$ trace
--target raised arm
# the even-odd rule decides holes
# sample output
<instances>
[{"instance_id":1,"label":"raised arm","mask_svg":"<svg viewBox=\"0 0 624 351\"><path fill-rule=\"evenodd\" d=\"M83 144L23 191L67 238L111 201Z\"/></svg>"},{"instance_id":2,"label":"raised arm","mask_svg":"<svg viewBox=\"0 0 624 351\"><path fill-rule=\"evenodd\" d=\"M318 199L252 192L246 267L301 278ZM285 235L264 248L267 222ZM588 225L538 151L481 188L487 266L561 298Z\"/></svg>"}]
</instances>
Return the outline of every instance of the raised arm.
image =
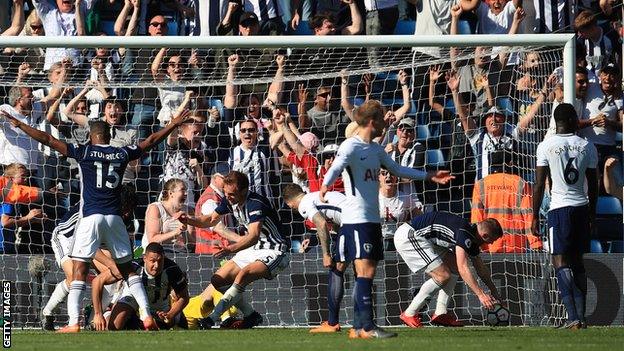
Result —
<instances>
[{"instance_id":1,"label":"raised arm","mask_svg":"<svg viewBox=\"0 0 624 351\"><path fill-rule=\"evenodd\" d=\"M541 90L539 95L535 101L530 107L525 114L518 122L518 132L523 133L528 127L530 125L537 114L541 106L548 98L552 92L552 90L557 83L558 78L555 74L551 74Z\"/></svg>"},{"instance_id":2,"label":"raised arm","mask_svg":"<svg viewBox=\"0 0 624 351\"><path fill-rule=\"evenodd\" d=\"M458 27L459 18L463 12L462 6L458 4L452 6L451 11L451 21L450 34L455 35L459 34ZM455 47L451 47L449 53L451 60L451 67L455 70L457 65L456 58L458 54L458 49Z\"/></svg>"},{"instance_id":3,"label":"raised arm","mask_svg":"<svg viewBox=\"0 0 624 351\"><path fill-rule=\"evenodd\" d=\"M114 25L114 31L117 36L133 36L137 34L139 20L140 14L140 0L125 0L124 8L123 8ZM132 8L132 12L128 25L124 33L123 27L124 27L128 12L131 10ZM124 56L126 52L126 48L120 47L119 50L119 55Z\"/></svg>"},{"instance_id":4,"label":"raised arm","mask_svg":"<svg viewBox=\"0 0 624 351\"><path fill-rule=\"evenodd\" d=\"M461 0L460 6L462 7L463 11L472 11L476 9L479 5L481 2L481 0Z\"/></svg>"},{"instance_id":5,"label":"raised arm","mask_svg":"<svg viewBox=\"0 0 624 351\"><path fill-rule=\"evenodd\" d=\"M410 111L411 107L411 96L409 86L409 80L410 78L406 71L400 69L398 76L399 83L401 87L403 101L403 105L398 109L394 113L396 119L393 123L398 124L401 119Z\"/></svg>"},{"instance_id":6,"label":"raised arm","mask_svg":"<svg viewBox=\"0 0 624 351\"><path fill-rule=\"evenodd\" d=\"M440 66L431 66L429 70L429 86L428 101L429 105L433 110L437 112L442 116L444 115L444 106L441 104L435 101L435 85L441 75L441 70Z\"/></svg>"},{"instance_id":7,"label":"raised arm","mask_svg":"<svg viewBox=\"0 0 624 351\"><path fill-rule=\"evenodd\" d=\"M292 128L291 123L290 117L284 116L284 123L280 124L280 129L284 137L290 148L294 151L298 158L301 158L304 154L306 150L304 146L300 142L296 135L295 135L291 129ZM279 110L275 110L279 112L274 112L274 116L279 113L280 114Z\"/></svg>"},{"instance_id":8,"label":"raised arm","mask_svg":"<svg viewBox=\"0 0 624 351\"><path fill-rule=\"evenodd\" d=\"M275 61L277 65L277 69L273 80L268 89L267 99L271 101L276 104L280 103L279 102L279 94L282 90L283 85L284 71L286 60L284 55L277 55Z\"/></svg>"},{"instance_id":9,"label":"raised arm","mask_svg":"<svg viewBox=\"0 0 624 351\"><path fill-rule=\"evenodd\" d=\"M350 90L348 84L348 76L344 70L341 73L341 106L348 118L352 121L353 117L354 106L349 99L350 95Z\"/></svg>"},{"instance_id":10,"label":"raised arm","mask_svg":"<svg viewBox=\"0 0 624 351\"><path fill-rule=\"evenodd\" d=\"M67 156L68 154L67 144L53 137L49 134L31 127L28 125L12 117L11 115L4 111L0 111L0 115L9 122L12 126L21 130L29 136L39 142L50 147L55 150L61 153L62 155Z\"/></svg>"},{"instance_id":11,"label":"raised arm","mask_svg":"<svg viewBox=\"0 0 624 351\"><path fill-rule=\"evenodd\" d=\"M477 129L477 125L473 118L469 118L467 108L464 107L464 103L459 93L459 89L460 77L457 72L447 72L446 78L447 80L447 84L451 91L457 115L459 118L463 128L464 132L468 134Z\"/></svg>"},{"instance_id":12,"label":"raised arm","mask_svg":"<svg viewBox=\"0 0 624 351\"><path fill-rule=\"evenodd\" d=\"M298 106L297 104L299 128L303 131L307 129L311 126L311 122L307 115L306 104L308 93L307 89L303 83L298 83Z\"/></svg>"},{"instance_id":13,"label":"raised arm","mask_svg":"<svg viewBox=\"0 0 624 351\"><path fill-rule=\"evenodd\" d=\"M363 29L362 18L356 4L354 0L342 0L343 3L348 4L350 11L352 23L351 25L343 29L341 34L346 35L355 35L360 33Z\"/></svg>"},{"instance_id":14,"label":"raised arm","mask_svg":"<svg viewBox=\"0 0 624 351\"><path fill-rule=\"evenodd\" d=\"M186 110L181 113L178 113L177 116L172 119L169 124L159 131L152 134L139 144L139 147L145 152L152 148L154 146L158 144L163 140L175 129L185 122L190 118L190 111Z\"/></svg>"},{"instance_id":15,"label":"raised arm","mask_svg":"<svg viewBox=\"0 0 624 351\"><path fill-rule=\"evenodd\" d=\"M62 93L60 97L55 100L46 113L46 119L50 124L56 128L57 128L63 123L57 115L61 101L69 92L69 88L64 88Z\"/></svg>"},{"instance_id":16,"label":"raised arm","mask_svg":"<svg viewBox=\"0 0 624 351\"><path fill-rule=\"evenodd\" d=\"M24 0L13 0L12 19L10 27L0 34L0 36L17 36L22 30L24 26L25 21L24 8Z\"/></svg>"},{"instance_id":17,"label":"raised arm","mask_svg":"<svg viewBox=\"0 0 624 351\"><path fill-rule=\"evenodd\" d=\"M86 31L84 18L84 14L82 11L82 7L83 0L75 0L75 24L78 37L79 36L84 36L87 34Z\"/></svg>"},{"instance_id":18,"label":"raised arm","mask_svg":"<svg viewBox=\"0 0 624 351\"><path fill-rule=\"evenodd\" d=\"M237 96L237 88L233 82L235 78L236 74L236 66L239 62L239 58L237 54L234 54L228 57L228 71L226 81L226 89L223 104L225 108L232 109L237 106L236 94Z\"/></svg>"},{"instance_id":19,"label":"raised arm","mask_svg":"<svg viewBox=\"0 0 624 351\"><path fill-rule=\"evenodd\" d=\"M464 249L460 246L456 246L455 252L458 271L462 279L466 284L477 296L484 307L491 309L496 302L496 300L492 295L486 294L484 290L482 290L478 283L476 279L473 275L468 265L468 255Z\"/></svg>"},{"instance_id":20,"label":"raised arm","mask_svg":"<svg viewBox=\"0 0 624 351\"><path fill-rule=\"evenodd\" d=\"M167 51L167 48L161 48L158 53L155 57L154 60L151 65L151 72L153 79L158 81L164 79L164 75L161 68L162 62L165 55Z\"/></svg>"},{"instance_id":21,"label":"raised arm","mask_svg":"<svg viewBox=\"0 0 624 351\"><path fill-rule=\"evenodd\" d=\"M517 33L520 27L521 22L523 21L526 16L524 9L520 7L517 7L513 16L512 24L508 33L508 34L512 35ZM500 62L502 67L506 66L509 54L507 49L503 49L498 55L498 58Z\"/></svg>"},{"instance_id":22,"label":"raised arm","mask_svg":"<svg viewBox=\"0 0 624 351\"><path fill-rule=\"evenodd\" d=\"M77 113L74 112L75 107L80 100L84 99L85 96L94 84L92 81L87 81L84 88L73 98L70 101L65 107L62 112L70 119L75 123L79 125L84 127L88 126L89 119L86 115Z\"/></svg>"}]
</instances>

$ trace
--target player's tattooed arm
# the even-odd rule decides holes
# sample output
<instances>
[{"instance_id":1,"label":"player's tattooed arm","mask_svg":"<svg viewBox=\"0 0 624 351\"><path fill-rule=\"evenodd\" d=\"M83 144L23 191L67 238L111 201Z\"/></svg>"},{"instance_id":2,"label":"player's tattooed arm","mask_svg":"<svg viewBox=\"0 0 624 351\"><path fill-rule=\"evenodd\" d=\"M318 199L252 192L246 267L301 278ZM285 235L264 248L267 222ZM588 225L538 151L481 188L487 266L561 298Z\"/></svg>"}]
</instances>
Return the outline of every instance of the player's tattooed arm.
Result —
<instances>
[{"instance_id":1,"label":"player's tattooed arm","mask_svg":"<svg viewBox=\"0 0 624 351\"><path fill-rule=\"evenodd\" d=\"M318 212L313 216L312 220L315 225L317 229L317 235L319 239L321 246L323 257L323 266L327 268L331 268L334 264L331 257L330 250L330 241L328 229L328 224L324 216L319 212Z\"/></svg>"}]
</instances>

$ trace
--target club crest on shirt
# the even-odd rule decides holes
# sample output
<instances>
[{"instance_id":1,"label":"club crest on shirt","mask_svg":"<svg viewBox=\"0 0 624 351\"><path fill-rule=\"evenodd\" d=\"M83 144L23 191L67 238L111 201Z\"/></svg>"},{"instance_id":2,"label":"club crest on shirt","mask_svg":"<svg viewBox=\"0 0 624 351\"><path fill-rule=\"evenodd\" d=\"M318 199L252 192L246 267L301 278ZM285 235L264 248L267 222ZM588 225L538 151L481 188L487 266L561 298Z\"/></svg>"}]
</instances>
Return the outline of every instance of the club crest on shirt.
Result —
<instances>
[{"instance_id":1,"label":"club crest on shirt","mask_svg":"<svg viewBox=\"0 0 624 351\"><path fill-rule=\"evenodd\" d=\"M367 253L370 253L372 250L372 244L368 243L364 243L366 244L363 244L364 251Z\"/></svg>"},{"instance_id":2,"label":"club crest on shirt","mask_svg":"<svg viewBox=\"0 0 624 351\"><path fill-rule=\"evenodd\" d=\"M465 242L465 244L467 248L471 247L472 243L473 242L469 239L466 239Z\"/></svg>"}]
</instances>

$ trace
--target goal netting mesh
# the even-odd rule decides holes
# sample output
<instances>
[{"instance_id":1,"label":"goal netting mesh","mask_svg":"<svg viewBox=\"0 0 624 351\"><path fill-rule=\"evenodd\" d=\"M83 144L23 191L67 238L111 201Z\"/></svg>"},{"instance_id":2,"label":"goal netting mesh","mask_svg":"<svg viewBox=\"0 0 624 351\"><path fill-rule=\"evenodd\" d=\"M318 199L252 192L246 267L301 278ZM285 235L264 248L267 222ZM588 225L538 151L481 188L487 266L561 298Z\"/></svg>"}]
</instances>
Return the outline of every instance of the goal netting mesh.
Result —
<instances>
[{"instance_id":1,"label":"goal netting mesh","mask_svg":"<svg viewBox=\"0 0 624 351\"><path fill-rule=\"evenodd\" d=\"M478 127L481 115L495 103L506 115L506 124L514 128L529 112L534 115L516 138L514 153L518 174L531 184L535 167L535 149L547 131L553 99L561 99L561 85L557 85L545 103L531 110L549 76L562 66L562 48L538 46L515 47L419 48L405 47L353 48L329 47L300 49L296 48L152 49L103 48L60 50L68 58L44 70L46 49L5 49L0 58L0 95L6 104L12 103L10 89L15 86L32 88L34 99L30 123L67 142L87 142L86 133L76 122L76 114L91 120L103 119L115 125L118 145L135 143L166 124L184 100L187 91L193 91L186 107L207 120L191 133L192 147L175 149L163 143L124 175L124 181L135 186L138 203L134 211L136 243L139 247L147 205L158 200L164 179L181 178L189 185L189 205L193 206L211 173L227 171L232 151L238 144L238 123L245 118L256 118L260 145L270 148L271 114L266 104L272 102L289 113L301 132L312 131L320 140L318 159L323 165L322 148L342 142L352 108L371 98L379 101L393 112L404 108L405 117L415 120L415 143L421 144L414 167L449 169L458 177L448 186L435 186L418 182L401 190L417 194L425 211L444 210L470 218L472 193L475 180L475 157L459 122L447 82L454 76L460 79L459 91ZM16 326L38 327L40 310L63 275L51 254L50 234L69 206L80 200L76 165L44 147L38 147L39 154L26 167L32 172L31 185L47 190L55 186L64 196L45 195L43 209L48 219L20 227L3 227L4 254L0 255L1 279L14 281ZM296 212L289 211L280 197L281 185L296 181L306 183L300 172L280 162L285 158L277 147L267 153L265 174L252 182L269 182L256 187L267 192L288 228L293 250L290 267L273 280L257 280L245 294L270 326L312 326L327 318L327 277L315 236ZM551 325L565 316L557 297L554 274L547 254L524 243L521 247L507 247L505 253L483 253L516 325ZM399 316L424 281L424 274L412 274L395 251L388 249L374 282L376 320L379 325L402 325ZM195 254L196 240L190 232L170 256L188 273L191 297L205 289L220 262L209 254ZM449 309L464 323L479 325L485 323L485 313L477 299L461 281L456 287ZM354 279L351 269L347 270L341 322L348 323L353 319L351 295ZM43 208L40 203L25 204L3 203L3 218L24 218L32 208ZM383 143L397 143L396 131L391 128ZM6 160L10 137L0 130ZM312 240L307 253L298 252L304 239ZM433 312L435 299L423 313L425 323ZM60 305L58 323L64 323L65 304ZM430 69L440 73L435 82L431 82ZM174 138L189 138L181 132ZM117 110L107 107L112 100ZM49 121L58 118L56 127Z\"/></svg>"}]
</instances>

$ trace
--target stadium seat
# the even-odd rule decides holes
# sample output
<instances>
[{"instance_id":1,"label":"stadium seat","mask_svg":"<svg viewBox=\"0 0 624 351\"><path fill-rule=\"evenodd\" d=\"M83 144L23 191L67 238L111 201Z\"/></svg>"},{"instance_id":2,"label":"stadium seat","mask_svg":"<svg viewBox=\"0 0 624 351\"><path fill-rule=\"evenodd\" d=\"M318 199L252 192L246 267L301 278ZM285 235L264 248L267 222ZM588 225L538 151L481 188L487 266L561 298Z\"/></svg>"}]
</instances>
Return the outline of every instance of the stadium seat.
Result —
<instances>
[{"instance_id":1,"label":"stadium seat","mask_svg":"<svg viewBox=\"0 0 624 351\"><path fill-rule=\"evenodd\" d=\"M294 31L289 25L288 30L288 34L291 35L312 35L314 34L312 30L311 30L309 26L308 21L300 21L299 26Z\"/></svg>"},{"instance_id":2,"label":"stadium seat","mask_svg":"<svg viewBox=\"0 0 624 351\"><path fill-rule=\"evenodd\" d=\"M596 213L598 216L603 215L622 215L622 204L617 198L609 196L600 196L597 202Z\"/></svg>"},{"instance_id":3,"label":"stadium seat","mask_svg":"<svg viewBox=\"0 0 624 351\"><path fill-rule=\"evenodd\" d=\"M399 35L413 35L415 32L415 27L416 23L415 21L407 20L401 20L397 22L395 29L394 34Z\"/></svg>"},{"instance_id":4,"label":"stadium seat","mask_svg":"<svg viewBox=\"0 0 624 351\"><path fill-rule=\"evenodd\" d=\"M617 241L612 241L609 248L609 253L624 253L624 241L622 240L615 240Z\"/></svg>"},{"instance_id":5,"label":"stadium seat","mask_svg":"<svg viewBox=\"0 0 624 351\"><path fill-rule=\"evenodd\" d=\"M426 141L431 138L431 134L429 128L425 125L417 125L415 130L416 134L416 140L419 141Z\"/></svg>"},{"instance_id":6,"label":"stadium seat","mask_svg":"<svg viewBox=\"0 0 624 351\"><path fill-rule=\"evenodd\" d=\"M435 149L431 150L427 150L425 156L425 163L427 166L431 166L436 167L444 166L446 162L445 161L442 151L438 149Z\"/></svg>"},{"instance_id":7,"label":"stadium seat","mask_svg":"<svg viewBox=\"0 0 624 351\"><path fill-rule=\"evenodd\" d=\"M604 252L603 249L601 242L597 240L591 240L590 243L590 252L593 253L602 253Z\"/></svg>"}]
</instances>

